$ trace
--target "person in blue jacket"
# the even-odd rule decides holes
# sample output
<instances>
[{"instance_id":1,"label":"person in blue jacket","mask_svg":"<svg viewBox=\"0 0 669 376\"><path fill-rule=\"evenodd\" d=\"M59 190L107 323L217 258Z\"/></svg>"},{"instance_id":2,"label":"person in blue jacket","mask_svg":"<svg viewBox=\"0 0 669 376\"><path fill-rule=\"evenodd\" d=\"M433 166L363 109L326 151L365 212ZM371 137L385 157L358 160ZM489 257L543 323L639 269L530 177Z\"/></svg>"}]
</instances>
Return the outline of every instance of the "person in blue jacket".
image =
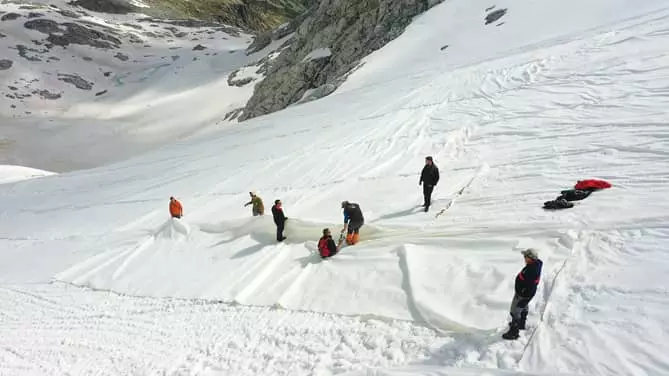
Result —
<instances>
[{"instance_id":1,"label":"person in blue jacket","mask_svg":"<svg viewBox=\"0 0 669 376\"><path fill-rule=\"evenodd\" d=\"M525 262L525 266L516 277L515 282L515 293L510 308L511 321L507 332L502 335L503 339L514 340L519 338L519 330L524 330L526 326L526 321L528 313L528 305L536 293L540 280L543 263L539 258L536 249L529 248L522 252Z\"/></svg>"}]
</instances>

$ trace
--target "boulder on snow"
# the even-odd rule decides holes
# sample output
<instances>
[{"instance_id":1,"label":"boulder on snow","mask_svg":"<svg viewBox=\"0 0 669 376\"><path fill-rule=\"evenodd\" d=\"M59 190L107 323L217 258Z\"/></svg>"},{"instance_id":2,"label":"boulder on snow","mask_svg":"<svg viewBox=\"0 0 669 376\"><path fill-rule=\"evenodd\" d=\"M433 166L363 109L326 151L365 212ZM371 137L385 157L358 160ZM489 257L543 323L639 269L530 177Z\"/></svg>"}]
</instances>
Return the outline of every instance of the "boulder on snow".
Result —
<instances>
[{"instance_id":1,"label":"boulder on snow","mask_svg":"<svg viewBox=\"0 0 669 376\"><path fill-rule=\"evenodd\" d=\"M0 59L0 70L6 70L10 69L13 65L13 61L8 59Z\"/></svg>"},{"instance_id":2,"label":"boulder on snow","mask_svg":"<svg viewBox=\"0 0 669 376\"><path fill-rule=\"evenodd\" d=\"M39 50L22 45L18 44L20 45L16 45L16 48L19 52L19 56L29 61L37 62L41 62L43 60L42 59L35 55L38 55L49 51L47 50ZM33 54L28 54L31 53Z\"/></svg>"},{"instance_id":3,"label":"boulder on snow","mask_svg":"<svg viewBox=\"0 0 669 376\"><path fill-rule=\"evenodd\" d=\"M62 74L58 73L58 80L69 83L82 90L91 90L93 86L93 83L86 80L75 74Z\"/></svg>"},{"instance_id":4,"label":"boulder on snow","mask_svg":"<svg viewBox=\"0 0 669 376\"><path fill-rule=\"evenodd\" d=\"M59 33L63 31L60 27L58 23L52 20L46 19L37 19L35 20L31 20L24 23L24 27L27 29L34 30L38 31L44 34Z\"/></svg>"},{"instance_id":5,"label":"boulder on snow","mask_svg":"<svg viewBox=\"0 0 669 376\"><path fill-rule=\"evenodd\" d=\"M66 46L70 44L88 45L93 47L106 49L117 48L123 43L119 39L109 33L105 33L83 25L78 23L71 23L67 22L60 25L66 29L61 35L51 33L47 39L51 43L60 46Z\"/></svg>"},{"instance_id":6,"label":"boulder on snow","mask_svg":"<svg viewBox=\"0 0 669 376\"><path fill-rule=\"evenodd\" d=\"M208 48L200 44L198 44L191 50L195 51L199 51L207 49Z\"/></svg>"},{"instance_id":7,"label":"boulder on snow","mask_svg":"<svg viewBox=\"0 0 669 376\"><path fill-rule=\"evenodd\" d=\"M502 17L507 13L507 8L502 8L504 9L499 9L495 10L488 14L485 18L485 25L496 22L498 20Z\"/></svg>"},{"instance_id":8,"label":"boulder on snow","mask_svg":"<svg viewBox=\"0 0 669 376\"><path fill-rule=\"evenodd\" d=\"M5 14L0 17L0 21L8 21L15 20L21 17L21 15L17 13L10 12L10 13Z\"/></svg>"},{"instance_id":9,"label":"boulder on snow","mask_svg":"<svg viewBox=\"0 0 669 376\"><path fill-rule=\"evenodd\" d=\"M62 95L59 93L52 93L47 90L36 90L32 92L33 94L38 95L42 98L48 100L55 100L61 98Z\"/></svg>"},{"instance_id":10,"label":"boulder on snow","mask_svg":"<svg viewBox=\"0 0 669 376\"><path fill-rule=\"evenodd\" d=\"M119 52L114 55L114 57L117 59L123 61L127 61L129 60L129 56L123 53Z\"/></svg>"}]
</instances>

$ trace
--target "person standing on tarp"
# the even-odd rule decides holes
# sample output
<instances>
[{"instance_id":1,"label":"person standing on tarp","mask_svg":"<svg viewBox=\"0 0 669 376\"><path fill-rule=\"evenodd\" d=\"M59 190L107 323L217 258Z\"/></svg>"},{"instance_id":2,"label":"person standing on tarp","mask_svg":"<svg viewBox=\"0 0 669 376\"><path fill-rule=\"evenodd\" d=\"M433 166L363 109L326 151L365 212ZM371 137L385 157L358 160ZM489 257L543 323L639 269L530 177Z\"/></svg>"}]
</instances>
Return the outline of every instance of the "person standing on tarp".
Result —
<instances>
[{"instance_id":1,"label":"person standing on tarp","mask_svg":"<svg viewBox=\"0 0 669 376\"><path fill-rule=\"evenodd\" d=\"M519 338L519 330L524 330L526 327L526 321L528 313L528 305L536 293L540 280L543 263L539 258L536 249L529 248L522 252L525 262L525 266L517 276L515 280L514 295L510 308L510 314L512 319L509 325L509 330L501 336L508 340L514 340Z\"/></svg>"},{"instance_id":2,"label":"person standing on tarp","mask_svg":"<svg viewBox=\"0 0 669 376\"><path fill-rule=\"evenodd\" d=\"M284 229L287 218L283 211L282 204L281 200L277 199L271 209L273 216L273 218L277 228L276 238L278 242L281 242L287 238L283 234Z\"/></svg>"},{"instance_id":3,"label":"person standing on tarp","mask_svg":"<svg viewBox=\"0 0 669 376\"><path fill-rule=\"evenodd\" d=\"M438 167L434 164L433 159L430 155L425 158L425 165L422 171L420 176L419 185L423 184L424 205L423 203L424 211L427 212L431 204L431 197L432 193L440 178L439 171Z\"/></svg>"},{"instance_id":4,"label":"person standing on tarp","mask_svg":"<svg viewBox=\"0 0 669 376\"><path fill-rule=\"evenodd\" d=\"M252 205L252 215L255 216L260 216L264 215L264 205L262 199L253 192L249 192L251 198L249 202L247 202L244 206Z\"/></svg>"}]
</instances>

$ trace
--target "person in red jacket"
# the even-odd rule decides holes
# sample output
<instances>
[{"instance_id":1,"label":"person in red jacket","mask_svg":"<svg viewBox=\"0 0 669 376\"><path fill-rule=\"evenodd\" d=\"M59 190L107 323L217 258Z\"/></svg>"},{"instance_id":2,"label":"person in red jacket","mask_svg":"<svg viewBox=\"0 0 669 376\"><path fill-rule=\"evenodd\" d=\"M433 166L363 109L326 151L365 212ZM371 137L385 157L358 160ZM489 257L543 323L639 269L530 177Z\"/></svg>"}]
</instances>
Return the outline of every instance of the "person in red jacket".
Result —
<instances>
[{"instance_id":1,"label":"person in red jacket","mask_svg":"<svg viewBox=\"0 0 669 376\"><path fill-rule=\"evenodd\" d=\"M322 259L326 259L336 255L339 251L344 240L343 236L340 237L338 244L336 244L332 238L330 230L326 227L323 231L323 236L319 239L318 248L319 253Z\"/></svg>"},{"instance_id":2,"label":"person in red jacket","mask_svg":"<svg viewBox=\"0 0 669 376\"><path fill-rule=\"evenodd\" d=\"M181 218L183 215L183 209L181 203L173 197L170 197L169 211L172 218Z\"/></svg>"}]
</instances>

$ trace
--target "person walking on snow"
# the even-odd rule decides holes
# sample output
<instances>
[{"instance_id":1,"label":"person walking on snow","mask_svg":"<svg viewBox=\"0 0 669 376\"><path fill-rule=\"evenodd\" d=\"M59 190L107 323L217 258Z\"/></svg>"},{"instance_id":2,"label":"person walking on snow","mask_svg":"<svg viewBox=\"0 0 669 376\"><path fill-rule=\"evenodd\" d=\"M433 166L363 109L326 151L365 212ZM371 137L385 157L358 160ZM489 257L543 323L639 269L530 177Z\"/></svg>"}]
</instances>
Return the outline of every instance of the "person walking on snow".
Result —
<instances>
[{"instance_id":1,"label":"person walking on snow","mask_svg":"<svg viewBox=\"0 0 669 376\"><path fill-rule=\"evenodd\" d=\"M181 218L183 215L183 209L181 203L173 197L170 197L169 210L170 214L172 218Z\"/></svg>"},{"instance_id":2,"label":"person walking on snow","mask_svg":"<svg viewBox=\"0 0 669 376\"><path fill-rule=\"evenodd\" d=\"M287 238L283 234L284 228L287 218L284 214L281 200L277 199L271 209L273 216L274 221L277 227L277 236L276 238L278 242L281 242Z\"/></svg>"},{"instance_id":3,"label":"person walking on snow","mask_svg":"<svg viewBox=\"0 0 669 376\"><path fill-rule=\"evenodd\" d=\"M505 339L512 340L519 338L519 330L524 330L526 326L526 321L528 313L528 305L536 293L540 280L543 262L539 258L536 249L530 248L522 252L526 265L516 277L515 282L515 293L510 308L510 313L512 320L509 324L509 330L501 336Z\"/></svg>"},{"instance_id":4,"label":"person walking on snow","mask_svg":"<svg viewBox=\"0 0 669 376\"><path fill-rule=\"evenodd\" d=\"M425 165L422 171L420 176L419 185L423 185L424 204L423 205L425 213L428 211L431 204L431 196L434 188L437 184L440 178L439 171L438 167L434 164L433 159L430 155L425 158Z\"/></svg>"},{"instance_id":5,"label":"person walking on snow","mask_svg":"<svg viewBox=\"0 0 669 376\"><path fill-rule=\"evenodd\" d=\"M330 230L326 227L323 231L323 236L319 239L318 248L319 253L322 259L327 259L337 254L339 251L343 242L343 236L339 241L337 245L332 238Z\"/></svg>"},{"instance_id":6,"label":"person walking on snow","mask_svg":"<svg viewBox=\"0 0 669 376\"><path fill-rule=\"evenodd\" d=\"M244 205L245 207L252 204L252 212L253 216L259 216L264 215L264 207L262 199L255 194L255 192L249 192L251 199L251 200Z\"/></svg>"},{"instance_id":7,"label":"person walking on snow","mask_svg":"<svg viewBox=\"0 0 669 376\"><path fill-rule=\"evenodd\" d=\"M344 218L344 227L341 232L347 232L346 240L347 244L352 245L356 244L359 239L359 232L360 228L364 225L364 217L361 210L359 205L356 203L351 203L347 201L344 201L340 204L343 210Z\"/></svg>"}]
</instances>

